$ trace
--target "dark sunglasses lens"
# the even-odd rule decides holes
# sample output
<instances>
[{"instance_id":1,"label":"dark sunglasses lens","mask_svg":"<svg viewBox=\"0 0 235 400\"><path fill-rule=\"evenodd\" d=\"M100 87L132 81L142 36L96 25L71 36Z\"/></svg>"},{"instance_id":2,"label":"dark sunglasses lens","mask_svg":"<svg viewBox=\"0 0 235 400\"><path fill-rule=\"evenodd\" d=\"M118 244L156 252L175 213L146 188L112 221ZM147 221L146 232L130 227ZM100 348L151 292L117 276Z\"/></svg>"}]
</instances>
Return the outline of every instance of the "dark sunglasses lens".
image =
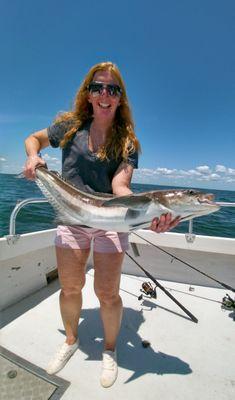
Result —
<instances>
[{"instance_id":1,"label":"dark sunglasses lens","mask_svg":"<svg viewBox=\"0 0 235 400\"><path fill-rule=\"evenodd\" d=\"M109 84L111 85L107 85L108 91L111 97L112 96L116 96L121 94L121 88L117 85L113 85Z\"/></svg>"},{"instance_id":2,"label":"dark sunglasses lens","mask_svg":"<svg viewBox=\"0 0 235 400\"><path fill-rule=\"evenodd\" d=\"M102 90L103 85L98 83L91 83L88 88L91 93L100 93Z\"/></svg>"},{"instance_id":3,"label":"dark sunglasses lens","mask_svg":"<svg viewBox=\"0 0 235 400\"><path fill-rule=\"evenodd\" d=\"M92 82L94 83L90 83L88 87L89 92L94 94L96 95L101 94L105 87L110 96L117 96L121 94L121 89L118 85L112 84L107 84Z\"/></svg>"}]
</instances>

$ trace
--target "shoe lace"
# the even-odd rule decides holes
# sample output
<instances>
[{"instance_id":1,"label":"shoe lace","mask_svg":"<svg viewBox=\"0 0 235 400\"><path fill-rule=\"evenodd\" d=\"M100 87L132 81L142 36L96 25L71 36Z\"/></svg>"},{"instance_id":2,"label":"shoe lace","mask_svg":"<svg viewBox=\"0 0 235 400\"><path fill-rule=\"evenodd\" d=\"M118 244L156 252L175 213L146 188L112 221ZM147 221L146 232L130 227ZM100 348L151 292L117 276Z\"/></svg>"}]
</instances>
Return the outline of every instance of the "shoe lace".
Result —
<instances>
[{"instance_id":1,"label":"shoe lace","mask_svg":"<svg viewBox=\"0 0 235 400\"><path fill-rule=\"evenodd\" d=\"M71 351L72 350L69 350L67 346L62 346L62 347L57 354L57 358L61 361L63 361L68 356Z\"/></svg>"},{"instance_id":2,"label":"shoe lace","mask_svg":"<svg viewBox=\"0 0 235 400\"><path fill-rule=\"evenodd\" d=\"M115 368L116 361L115 361L114 357L111 356L111 355L104 353L103 356L103 369L112 370L116 369Z\"/></svg>"}]
</instances>

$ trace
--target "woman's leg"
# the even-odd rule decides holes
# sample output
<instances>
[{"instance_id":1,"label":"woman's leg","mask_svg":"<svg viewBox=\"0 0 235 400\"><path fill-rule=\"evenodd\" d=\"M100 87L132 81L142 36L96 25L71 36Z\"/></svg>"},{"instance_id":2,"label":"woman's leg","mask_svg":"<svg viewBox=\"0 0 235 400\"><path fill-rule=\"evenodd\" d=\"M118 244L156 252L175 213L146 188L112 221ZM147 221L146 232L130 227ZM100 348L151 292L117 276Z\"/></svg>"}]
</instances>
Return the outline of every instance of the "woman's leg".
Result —
<instances>
[{"instance_id":1,"label":"woman's leg","mask_svg":"<svg viewBox=\"0 0 235 400\"><path fill-rule=\"evenodd\" d=\"M82 250L78 249L64 248L56 247L57 262L59 278L61 287L60 300L60 306L61 314L66 334L66 343L69 345L75 344L77 337L77 332L79 319L82 303L82 289L85 283L85 277L86 263L89 255L90 249L84 249Z\"/></svg>"},{"instance_id":2,"label":"woman's leg","mask_svg":"<svg viewBox=\"0 0 235 400\"><path fill-rule=\"evenodd\" d=\"M116 346L116 341L120 328L122 316L122 301L119 292L120 281L122 264L125 253L102 253L94 252L94 270L95 268L94 286L95 292L100 302L101 314L104 330L104 349L107 350L114 351Z\"/></svg>"},{"instance_id":3,"label":"woman's leg","mask_svg":"<svg viewBox=\"0 0 235 400\"><path fill-rule=\"evenodd\" d=\"M47 366L46 370L48 374L54 374L61 370L66 364L70 358L78 348L77 334L80 312L82 304L82 289L85 283L85 274L86 264L89 254L89 249L84 250L67 248L63 248L56 246L57 263L59 278L61 286L60 303L61 314L66 334L66 341L58 350Z\"/></svg>"}]
</instances>

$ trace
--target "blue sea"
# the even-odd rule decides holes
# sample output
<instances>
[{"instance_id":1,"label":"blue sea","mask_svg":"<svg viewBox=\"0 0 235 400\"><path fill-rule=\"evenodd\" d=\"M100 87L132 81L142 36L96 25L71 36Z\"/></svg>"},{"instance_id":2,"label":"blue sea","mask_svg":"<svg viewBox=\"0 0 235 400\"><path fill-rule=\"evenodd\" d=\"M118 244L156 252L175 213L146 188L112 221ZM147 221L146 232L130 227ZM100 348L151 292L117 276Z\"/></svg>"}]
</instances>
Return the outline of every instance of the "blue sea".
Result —
<instances>
[{"instance_id":1,"label":"blue sea","mask_svg":"<svg viewBox=\"0 0 235 400\"><path fill-rule=\"evenodd\" d=\"M9 234L9 222L11 213L18 201L28 198L42 197L42 193L34 182L21 178L17 175L9 174L0 174L0 237ZM195 234L235 238L235 208L229 207L223 207L217 212L203 217L195 218L193 224L193 231ZM52 228L56 226L54 221L55 217L54 211L50 205L46 203L31 204L24 207L19 213L16 220L16 233L20 234ZM201 190L205 192L214 193L216 201L231 202L235 203L235 191L203 189ZM142 184L132 184L132 190L135 192L140 192L152 190L169 189L169 187L156 185ZM174 231L184 233L188 231L188 222L184 222L177 226Z\"/></svg>"}]
</instances>

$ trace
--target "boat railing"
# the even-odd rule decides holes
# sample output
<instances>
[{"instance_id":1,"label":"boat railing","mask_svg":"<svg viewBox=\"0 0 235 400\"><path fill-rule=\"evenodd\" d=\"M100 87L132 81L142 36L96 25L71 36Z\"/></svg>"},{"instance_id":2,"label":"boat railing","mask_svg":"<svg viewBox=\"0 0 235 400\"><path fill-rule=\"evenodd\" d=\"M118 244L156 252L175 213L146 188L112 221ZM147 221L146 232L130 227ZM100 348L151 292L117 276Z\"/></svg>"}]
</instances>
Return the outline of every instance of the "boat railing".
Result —
<instances>
[{"instance_id":1,"label":"boat railing","mask_svg":"<svg viewBox=\"0 0 235 400\"><path fill-rule=\"evenodd\" d=\"M9 234L5 236L7 240L8 244L13 244L20 238L20 234L16 234L16 218L20 210L25 206L29 204L42 203L48 203L49 201L45 198L30 198L22 201L18 202L12 212L10 217L9 230ZM189 221L189 226L188 231L185 235L186 241L190 243L194 242L196 236L193 232L193 219L192 219L190 220ZM231 207L235 207L235 203L216 202L220 206Z\"/></svg>"},{"instance_id":2,"label":"boat railing","mask_svg":"<svg viewBox=\"0 0 235 400\"><path fill-rule=\"evenodd\" d=\"M20 210L25 206L29 204L42 203L48 203L48 200L45 198L28 198L30 199L25 199L21 201L18 202L12 212L10 218L9 229L9 233L6 237L8 244L13 244L20 238L20 234L16 234L16 218Z\"/></svg>"}]
</instances>

